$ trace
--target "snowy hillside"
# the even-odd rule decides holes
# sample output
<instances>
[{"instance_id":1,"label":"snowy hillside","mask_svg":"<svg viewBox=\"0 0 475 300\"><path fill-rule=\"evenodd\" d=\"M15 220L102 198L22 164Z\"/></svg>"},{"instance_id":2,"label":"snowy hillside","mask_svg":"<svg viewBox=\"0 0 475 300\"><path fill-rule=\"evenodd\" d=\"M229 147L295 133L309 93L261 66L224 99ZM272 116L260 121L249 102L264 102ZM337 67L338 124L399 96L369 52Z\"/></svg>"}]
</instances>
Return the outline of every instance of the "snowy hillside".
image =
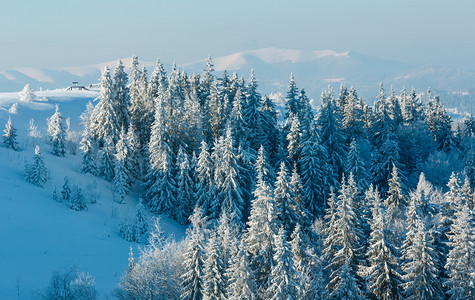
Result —
<instances>
[{"instance_id":1,"label":"snowy hillside","mask_svg":"<svg viewBox=\"0 0 475 300\"><path fill-rule=\"evenodd\" d=\"M52 272L74 267L95 277L100 300L111 293L127 266L129 247L133 247L135 253L139 253L136 243L126 242L118 232L118 225L134 214L138 197L136 193L127 196L125 205L116 203L113 185L105 180L89 175L79 173L80 156L67 153L65 157L57 157L49 154L52 148L45 143L46 127L46 119L54 113L55 105L58 104L64 118L71 118L71 130L82 130L79 124L79 117L88 102L93 100L99 95L96 91L74 92L66 92L62 90L37 92L37 99L48 98L47 102L18 103L17 113L8 113L12 105L18 102L15 92L0 94L0 124L4 125L10 116L14 125L17 129L20 151L16 152L0 146L0 229L0 239L2 243L0 250L0 299L32 299L34 292L48 285ZM52 196L53 190L61 191L65 176L68 176L71 186L79 186L88 200L96 199L96 203L88 203L88 211L74 211L69 208L67 203L53 201ZM49 178L44 188L39 188L25 181L24 164L32 160L35 144L39 144L46 166L49 171ZM184 234L184 228L164 218L160 221L165 231L181 239ZM30 118L34 119L43 138L27 137Z\"/></svg>"}]
</instances>

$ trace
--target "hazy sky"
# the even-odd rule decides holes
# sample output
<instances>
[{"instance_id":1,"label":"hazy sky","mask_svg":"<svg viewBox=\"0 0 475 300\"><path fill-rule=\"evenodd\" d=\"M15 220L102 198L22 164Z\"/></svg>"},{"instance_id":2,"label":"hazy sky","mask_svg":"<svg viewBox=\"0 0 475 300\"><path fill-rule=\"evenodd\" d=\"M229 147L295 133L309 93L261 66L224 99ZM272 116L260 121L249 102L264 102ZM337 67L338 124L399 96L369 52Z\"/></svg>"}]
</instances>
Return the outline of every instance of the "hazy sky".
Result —
<instances>
[{"instance_id":1,"label":"hazy sky","mask_svg":"<svg viewBox=\"0 0 475 300\"><path fill-rule=\"evenodd\" d=\"M54 67L84 65L113 60L137 54L141 60L154 60L159 57L165 62L189 63L211 54L215 57L240 51L268 47L289 48L307 50L331 49L338 51L354 51L373 56L396 60L417 65L429 64L446 65L475 69L475 0L401 0L397 1L377 0L372 1L352 0L296 0L290 1L268 0L154 0L145 1L97 0L62 1L43 0L2 1L0 12L0 70L15 67Z\"/></svg>"}]
</instances>

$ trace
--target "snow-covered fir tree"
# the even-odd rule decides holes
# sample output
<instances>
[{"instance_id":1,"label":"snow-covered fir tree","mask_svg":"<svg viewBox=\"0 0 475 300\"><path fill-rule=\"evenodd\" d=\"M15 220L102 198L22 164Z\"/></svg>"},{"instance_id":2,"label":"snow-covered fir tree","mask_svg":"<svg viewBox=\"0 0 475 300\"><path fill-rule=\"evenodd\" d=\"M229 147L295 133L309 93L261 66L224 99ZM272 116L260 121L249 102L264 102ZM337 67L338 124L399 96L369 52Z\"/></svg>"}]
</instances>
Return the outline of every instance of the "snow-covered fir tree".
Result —
<instances>
[{"instance_id":1,"label":"snow-covered fir tree","mask_svg":"<svg viewBox=\"0 0 475 300\"><path fill-rule=\"evenodd\" d=\"M300 210L295 201L290 184L287 168L284 162L282 162L279 170L275 184L274 195L274 201L276 205L276 209L277 217L279 222L283 227L285 232L289 234L293 232L296 224L300 221L300 217L298 213Z\"/></svg>"},{"instance_id":2,"label":"snow-covered fir tree","mask_svg":"<svg viewBox=\"0 0 475 300\"><path fill-rule=\"evenodd\" d=\"M408 299L445 299L445 297L439 277L436 265L436 258L430 235L427 227L418 215L416 203L416 198L412 198L408 210L407 218L408 228L402 248L402 270L404 274L403 278L405 282L403 284L405 297Z\"/></svg>"},{"instance_id":3,"label":"snow-covered fir tree","mask_svg":"<svg viewBox=\"0 0 475 300\"><path fill-rule=\"evenodd\" d=\"M86 200L82 191L81 187L77 186L73 186L72 188L70 200L70 204L69 205L70 209L77 211L83 211L88 209L87 205Z\"/></svg>"},{"instance_id":4,"label":"snow-covered fir tree","mask_svg":"<svg viewBox=\"0 0 475 300\"><path fill-rule=\"evenodd\" d=\"M63 180L63 183L61 191L61 201L65 202L69 202L71 199L71 193L72 193L70 184L68 176L65 176Z\"/></svg>"},{"instance_id":5,"label":"snow-covered fir tree","mask_svg":"<svg viewBox=\"0 0 475 300\"><path fill-rule=\"evenodd\" d=\"M110 139L114 146L120 133L120 127L117 114L114 103L114 90L109 68L105 67L104 71L101 78L99 101L92 112L89 124L89 130L93 139L98 141L98 146L103 147L106 142L106 139Z\"/></svg>"},{"instance_id":6,"label":"snow-covered fir tree","mask_svg":"<svg viewBox=\"0 0 475 300\"><path fill-rule=\"evenodd\" d=\"M246 299L253 300L257 298L256 291L257 293L257 286L254 277L254 273L251 268L248 253L245 244L241 241L238 246L237 253L233 258L232 262L229 267L226 273L228 280L227 299L234 300L242 300Z\"/></svg>"},{"instance_id":7,"label":"snow-covered fir tree","mask_svg":"<svg viewBox=\"0 0 475 300\"><path fill-rule=\"evenodd\" d=\"M327 290L331 293L335 292L338 288L339 281L343 278L339 275L343 272L347 276L356 276L356 272L361 262L361 247L360 249L362 234L358 217L355 212L354 193L352 185L343 178L337 203L333 204L334 200L329 200L330 207L325 217L328 221L325 234L323 254L330 263L325 267L330 273L330 280L327 286ZM350 267L352 271L349 275L342 268L345 266Z\"/></svg>"},{"instance_id":8,"label":"snow-covered fir tree","mask_svg":"<svg viewBox=\"0 0 475 300\"><path fill-rule=\"evenodd\" d=\"M204 217L199 207L195 207L194 213L190 218L192 226L188 230L186 244L186 248L183 259L184 274L182 276L182 298L187 299L203 299L204 262L206 258L204 250L205 246L206 231L208 230L208 224L207 217Z\"/></svg>"},{"instance_id":9,"label":"snow-covered fir tree","mask_svg":"<svg viewBox=\"0 0 475 300\"><path fill-rule=\"evenodd\" d=\"M115 159L114 155L115 151L115 148L111 139L112 138L107 137L103 146L103 147L100 152L100 173L106 180L111 181L114 179L114 171Z\"/></svg>"},{"instance_id":10,"label":"snow-covered fir tree","mask_svg":"<svg viewBox=\"0 0 475 300\"><path fill-rule=\"evenodd\" d=\"M303 144L299 161L299 165L301 173L303 200L303 205L309 212L314 219L324 215L326 207L326 200L329 194L330 187L334 182L332 178L333 174L332 168L328 163L328 153L324 146L321 145L318 138L318 134L315 130L311 130L307 139Z\"/></svg>"},{"instance_id":11,"label":"snow-covered fir tree","mask_svg":"<svg viewBox=\"0 0 475 300\"><path fill-rule=\"evenodd\" d=\"M398 258L397 248L392 244L388 235L388 228L383 210L381 206L376 203L373 209L373 216L371 222L371 232L368 249L366 256L369 265L363 269L362 275L364 276L367 283L367 289L373 294L376 299L382 299L386 300L402 298L402 291L401 287L402 281Z\"/></svg>"},{"instance_id":12,"label":"snow-covered fir tree","mask_svg":"<svg viewBox=\"0 0 475 300\"><path fill-rule=\"evenodd\" d=\"M176 201L177 201L174 214L176 219L178 223L182 224L186 224L188 219L192 212L192 210L196 203L195 199L195 195L194 186L192 179L192 175L189 158L184 149L180 146L176 161L177 167L177 175L176 179L177 185L177 192Z\"/></svg>"},{"instance_id":13,"label":"snow-covered fir tree","mask_svg":"<svg viewBox=\"0 0 475 300\"><path fill-rule=\"evenodd\" d=\"M35 153L33 157L33 162L25 164L25 176L27 181L31 183L40 187L43 187L47 180L48 176L48 170L47 170L42 157L38 144L35 148Z\"/></svg>"},{"instance_id":14,"label":"snow-covered fir tree","mask_svg":"<svg viewBox=\"0 0 475 300\"><path fill-rule=\"evenodd\" d=\"M113 99L113 108L117 116L117 120L119 128L128 128L130 120L129 110L130 100L129 90L127 86L128 81L128 77L123 64L121 60L119 60L118 64L114 70L113 81L114 98Z\"/></svg>"},{"instance_id":15,"label":"snow-covered fir tree","mask_svg":"<svg viewBox=\"0 0 475 300\"><path fill-rule=\"evenodd\" d=\"M3 145L7 148L9 148L15 151L18 151L18 142L16 141L17 133L16 135L16 130L13 126L11 119L11 117L9 117L9 119L5 127L3 137Z\"/></svg>"},{"instance_id":16,"label":"snow-covered fir tree","mask_svg":"<svg viewBox=\"0 0 475 300\"><path fill-rule=\"evenodd\" d=\"M207 241L207 245L205 250L206 256L204 263L203 288L203 299L214 299L212 300L226 299L226 282L224 264L222 260L221 249L215 232Z\"/></svg>"},{"instance_id":17,"label":"snow-covered fir tree","mask_svg":"<svg viewBox=\"0 0 475 300\"><path fill-rule=\"evenodd\" d=\"M58 156L65 156L65 151L66 129L65 124L61 114L59 111L59 107L60 106L56 105L56 110L54 114L48 119L48 132L50 139L49 139L52 149L51 154Z\"/></svg>"},{"instance_id":18,"label":"snow-covered fir tree","mask_svg":"<svg viewBox=\"0 0 475 300\"><path fill-rule=\"evenodd\" d=\"M33 102L36 97L36 95L34 91L31 88L29 84L26 84L22 90L18 94L18 99L23 102Z\"/></svg>"},{"instance_id":19,"label":"snow-covered fir tree","mask_svg":"<svg viewBox=\"0 0 475 300\"><path fill-rule=\"evenodd\" d=\"M272 254L273 252L273 241L274 237L278 232L279 225L276 212L277 208L273 198L272 188L269 183L265 178L266 171L257 169L257 180L256 187L253 194L255 196L251 202L251 209L249 218L247 224L247 231L244 236L247 249L250 255L251 267L256 277L256 282L258 289L257 295L265 296L269 282L269 276L273 262ZM266 166L265 162L262 166Z\"/></svg>"},{"instance_id":20,"label":"snow-covered fir tree","mask_svg":"<svg viewBox=\"0 0 475 300\"><path fill-rule=\"evenodd\" d=\"M127 165L128 149L127 145L126 136L124 129L122 128L116 147L114 165L114 175L113 182L119 195L119 203L124 203L125 195L129 192L131 183L130 172Z\"/></svg>"},{"instance_id":21,"label":"snow-covered fir tree","mask_svg":"<svg viewBox=\"0 0 475 300\"><path fill-rule=\"evenodd\" d=\"M475 267L475 242L473 224L474 223L473 216L466 203L459 205L454 215L454 222L450 227L448 235L449 243L448 241L449 250L445 267L447 271L448 277L445 284L449 289L448 293L451 299L473 299L475 296L475 276L473 271Z\"/></svg>"},{"instance_id":22,"label":"snow-covered fir tree","mask_svg":"<svg viewBox=\"0 0 475 300\"><path fill-rule=\"evenodd\" d=\"M300 287L297 279L295 267L292 258L292 253L289 245L287 241L285 229L281 227L278 232L278 233L274 238L274 252L273 257L274 263L270 275L270 281L268 286L266 299L286 300L298 299Z\"/></svg>"},{"instance_id":23,"label":"snow-covered fir tree","mask_svg":"<svg viewBox=\"0 0 475 300\"><path fill-rule=\"evenodd\" d=\"M240 168L237 160L238 158L233 146L233 139L230 127L228 125L226 132L226 136L221 138L221 142L217 143L214 155L216 165L214 178L217 186L216 185L218 196L214 197L214 201L211 205L213 213L217 213L221 210L226 210L228 215L234 213L236 218L239 222L242 222L244 214L244 203L242 187L239 181L240 172Z\"/></svg>"}]
</instances>

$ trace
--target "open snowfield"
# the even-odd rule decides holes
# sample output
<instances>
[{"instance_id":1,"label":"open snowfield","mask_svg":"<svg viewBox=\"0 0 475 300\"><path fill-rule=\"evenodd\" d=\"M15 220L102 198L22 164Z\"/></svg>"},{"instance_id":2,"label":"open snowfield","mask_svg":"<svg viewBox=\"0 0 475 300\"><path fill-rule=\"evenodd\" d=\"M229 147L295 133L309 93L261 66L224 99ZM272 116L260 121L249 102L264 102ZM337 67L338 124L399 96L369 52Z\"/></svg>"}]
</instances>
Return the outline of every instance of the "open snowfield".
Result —
<instances>
[{"instance_id":1,"label":"open snowfield","mask_svg":"<svg viewBox=\"0 0 475 300\"><path fill-rule=\"evenodd\" d=\"M87 103L98 96L98 92L67 92L59 90L51 91L37 92L37 99L48 98L48 102L19 103L17 113L12 114L7 111L17 101L16 93L0 94L0 124L2 128L10 116L17 131L20 148L19 152L0 147L0 299L34 299L34 292L48 285L52 271L62 271L71 267L76 267L78 271L87 272L95 278L100 300L110 295L128 264L129 247L134 247L134 253L139 254L138 244L126 242L120 235L117 229L119 223L134 214L138 197L136 192L132 192L126 199L126 204L114 203L114 188L112 184L100 178L79 173L80 153L73 155L68 152L65 157L57 157L49 154L51 148L45 143L46 127L46 118L54 114L55 104L59 104L60 110L65 119L70 117L72 130L81 130L79 116L83 111ZM97 199L97 203L88 205L88 211L77 212L70 209L66 203L57 202L52 199L52 192L55 186L60 193L65 176L69 177L70 184L79 186L88 197ZM51 176L43 189L24 181L24 163L32 160L35 144L39 144L47 167ZM164 231L180 239L184 237L184 228L162 217L161 224ZM30 118L34 118L43 138L35 139L27 136Z\"/></svg>"}]
</instances>

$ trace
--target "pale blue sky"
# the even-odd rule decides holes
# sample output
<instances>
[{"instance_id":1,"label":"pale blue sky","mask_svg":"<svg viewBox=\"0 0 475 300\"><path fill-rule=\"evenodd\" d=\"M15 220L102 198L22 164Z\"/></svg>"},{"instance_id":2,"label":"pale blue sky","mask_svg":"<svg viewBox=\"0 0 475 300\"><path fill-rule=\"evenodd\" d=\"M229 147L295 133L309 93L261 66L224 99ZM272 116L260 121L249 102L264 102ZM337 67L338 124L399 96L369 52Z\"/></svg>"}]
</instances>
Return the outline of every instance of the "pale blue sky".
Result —
<instances>
[{"instance_id":1,"label":"pale blue sky","mask_svg":"<svg viewBox=\"0 0 475 300\"><path fill-rule=\"evenodd\" d=\"M98 0L61 1L45 0L19 0L2 2L0 11L0 70L15 67L57 67L90 64L107 61L138 54L140 59L153 60L159 55L162 61L184 63L191 62L211 54L215 57L240 51L268 47L290 48L306 50L331 49L338 51L355 51L365 54L420 65L426 64L447 65L475 69L475 0L442 1L436 0L408 0L390 1L334 0L330 1L304 0L283 1L275 0L144 0L140 1Z\"/></svg>"}]
</instances>

